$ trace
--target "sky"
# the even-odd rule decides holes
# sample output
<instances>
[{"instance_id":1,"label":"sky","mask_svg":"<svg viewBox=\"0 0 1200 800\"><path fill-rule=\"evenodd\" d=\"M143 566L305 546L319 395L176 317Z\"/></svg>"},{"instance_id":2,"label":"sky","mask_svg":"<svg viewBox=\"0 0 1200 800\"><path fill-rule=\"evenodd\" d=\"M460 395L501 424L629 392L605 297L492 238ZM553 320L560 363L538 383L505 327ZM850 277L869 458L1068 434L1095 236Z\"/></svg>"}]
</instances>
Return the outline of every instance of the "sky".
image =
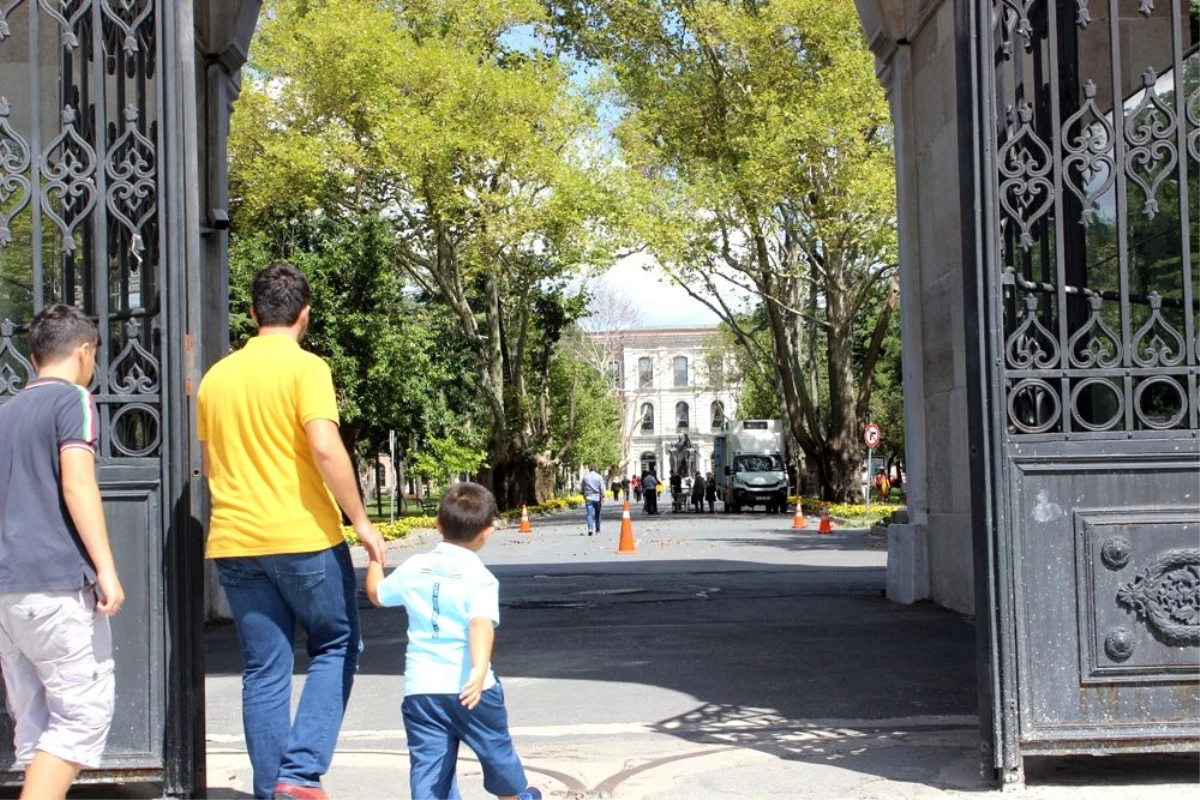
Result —
<instances>
[{"instance_id":1,"label":"sky","mask_svg":"<svg viewBox=\"0 0 1200 800\"><path fill-rule=\"evenodd\" d=\"M671 283L665 273L654 262L653 258L644 254L635 254L619 261L607 272L605 280L615 288L626 293L641 314L640 327L653 327L715 326L720 320L706 306L691 297L684 288Z\"/></svg>"}]
</instances>

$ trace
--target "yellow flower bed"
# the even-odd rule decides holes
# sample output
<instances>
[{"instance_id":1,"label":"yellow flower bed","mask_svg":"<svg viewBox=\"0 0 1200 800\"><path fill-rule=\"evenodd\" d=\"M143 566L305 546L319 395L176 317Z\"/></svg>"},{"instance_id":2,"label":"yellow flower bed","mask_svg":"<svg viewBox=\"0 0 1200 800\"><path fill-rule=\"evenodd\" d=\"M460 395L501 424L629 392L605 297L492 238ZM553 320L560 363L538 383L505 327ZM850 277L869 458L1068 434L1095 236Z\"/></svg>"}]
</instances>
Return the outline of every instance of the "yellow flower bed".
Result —
<instances>
[{"instance_id":1,"label":"yellow flower bed","mask_svg":"<svg viewBox=\"0 0 1200 800\"><path fill-rule=\"evenodd\" d=\"M827 503L830 516L845 519L883 520L888 518L893 511L903 507L904 504L872 502L869 511L864 503L851 504L841 503ZM791 496L788 503L793 506L800 501L805 514L816 516L820 514L821 507L824 503L819 498L811 497L802 497Z\"/></svg>"},{"instance_id":2,"label":"yellow flower bed","mask_svg":"<svg viewBox=\"0 0 1200 800\"><path fill-rule=\"evenodd\" d=\"M401 517L392 523L380 523L375 526L386 542L405 538L413 530L434 529L437 517L430 516ZM531 506L527 509L532 516L584 506L584 500L582 494L560 498L556 498L540 505ZM521 508L500 512L499 518L508 521L520 520ZM343 532L348 544L357 545L358 540L351 527L344 525Z\"/></svg>"}]
</instances>

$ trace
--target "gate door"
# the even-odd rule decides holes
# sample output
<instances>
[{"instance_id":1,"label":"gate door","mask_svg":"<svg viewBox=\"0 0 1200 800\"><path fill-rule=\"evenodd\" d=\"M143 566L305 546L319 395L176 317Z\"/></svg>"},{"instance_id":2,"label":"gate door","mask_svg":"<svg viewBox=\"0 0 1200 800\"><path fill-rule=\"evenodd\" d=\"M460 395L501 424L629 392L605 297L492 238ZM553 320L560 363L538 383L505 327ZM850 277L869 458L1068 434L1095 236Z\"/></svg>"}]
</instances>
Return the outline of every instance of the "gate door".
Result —
<instances>
[{"instance_id":1,"label":"gate door","mask_svg":"<svg viewBox=\"0 0 1200 800\"><path fill-rule=\"evenodd\" d=\"M986 455L986 568L976 573L992 629L989 676L995 716L993 765L1009 781L1021 780L1021 758L1029 754L1187 749L1200 747L1200 405L1197 302L1200 292L1200 12L1194 0L974 0L970 5L975 43L973 102L976 121L982 268L976 301L981 307L979 444Z\"/></svg>"},{"instance_id":2,"label":"gate door","mask_svg":"<svg viewBox=\"0 0 1200 800\"><path fill-rule=\"evenodd\" d=\"M33 314L48 303L76 304L99 322L102 340L93 386L100 417L100 479L109 531L128 602L113 622L117 689L116 714L102 770L85 778L168 779L168 790L188 790L192 758L194 742L188 741L202 697L195 692L194 639L199 635L181 587L190 586L187 543L179 541L187 517L183 469L187 426L178 366L183 330L180 186L180 73L175 62L191 51L175 41L176 7L161 0L3 0L0 4L0 402L18 392L32 375L26 330ZM11 720L0 712L0 779L13 782Z\"/></svg>"}]
</instances>

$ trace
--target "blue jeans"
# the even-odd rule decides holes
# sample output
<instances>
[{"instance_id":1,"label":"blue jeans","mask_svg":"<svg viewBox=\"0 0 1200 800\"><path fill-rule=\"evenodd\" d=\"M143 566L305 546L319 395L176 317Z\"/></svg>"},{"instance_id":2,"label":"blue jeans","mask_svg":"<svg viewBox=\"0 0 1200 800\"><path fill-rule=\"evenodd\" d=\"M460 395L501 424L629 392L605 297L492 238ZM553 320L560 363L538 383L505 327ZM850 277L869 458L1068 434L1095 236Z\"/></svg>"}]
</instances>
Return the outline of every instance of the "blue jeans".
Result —
<instances>
[{"instance_id":1,"label":"blue jeans","mask_svg":"<svg viewBox=\"0 0 1200 800\"><path fill-rule=\"evenodd\" d=\"M459 744L464 741L480 761L485 791L498 796L517 795L527 787L527 779L510 737L502 687L498 683L483 692L479 705L469 712L455 694L413 695L405 697L402 704L402 713L410 758L410 789L413 800L460 800L455 775Z\"/></svg>"},{"instance_id":2,"label":"blue jeans","mask_svg":"<svg viewBox=\"0 0 1200 800\"><path fill-rule=\"evenodd\" d=\"M271 799L276 782L317 787L330 764L357 666L361 642L356 596L356 580L348 546L344 543L319 552L216 559L218 574L230 605L244 659L242 707L244 732L253 772L254 797ZM307 634L307 651L311 660L294 721L290 717L295 627L297 621Z\"/></svg>"},{"instance_id":3,"label":"blue jeans","mask_svg":"<svg viewBox=\"0 0 1200 800\"><path fill-rule=\"evenodd\" d=\"M600 531L600 516L602 501L598 500L586 500L586 510L587 528L589 532L593 531L598 534Z\"/></svg>"}]
</instances>

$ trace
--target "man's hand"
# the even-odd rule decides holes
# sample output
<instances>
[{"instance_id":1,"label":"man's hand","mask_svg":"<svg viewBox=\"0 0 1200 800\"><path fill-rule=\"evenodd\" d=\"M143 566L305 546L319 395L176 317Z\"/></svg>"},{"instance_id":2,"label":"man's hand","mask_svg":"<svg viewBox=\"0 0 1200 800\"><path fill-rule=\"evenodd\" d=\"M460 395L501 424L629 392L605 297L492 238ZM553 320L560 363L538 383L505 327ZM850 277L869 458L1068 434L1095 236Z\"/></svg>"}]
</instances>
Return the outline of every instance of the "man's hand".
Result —
<instances>
[{"instance_id":1,"label":"man's hand","mask_svg":"<svg viewBox=\"0 0 1200 800\"><path fill-rule=\"evenodd\" d=\"M364 519L353 526L360 543L367 552L370 561L377 562L382 566L386 566L386 544L374 525L368 520Z\"/></svg>"},{"instance_id":2,"label":"man's hand","mask_svg":"<svg viewBox=\"0 0 1200 800\"><path fill-rule=\"evenodd\" d=\"M97 573L97 578L99 594L97 605L98 610L110 617L115 615L121 608L125 599L125 593L115 570Z\"/></svg>"},{"instance_id":3,"label":"man's hand","mask_svg":"<svg viewBox=\"0 0 1200 800\"><path fill-rule=\"evenodd\" d=\"M469 677L459 696L463 706L472 711L480 702L487 671L487 666L480 668L473 668L469 674Z\"/></svg>"}]
</instances>

